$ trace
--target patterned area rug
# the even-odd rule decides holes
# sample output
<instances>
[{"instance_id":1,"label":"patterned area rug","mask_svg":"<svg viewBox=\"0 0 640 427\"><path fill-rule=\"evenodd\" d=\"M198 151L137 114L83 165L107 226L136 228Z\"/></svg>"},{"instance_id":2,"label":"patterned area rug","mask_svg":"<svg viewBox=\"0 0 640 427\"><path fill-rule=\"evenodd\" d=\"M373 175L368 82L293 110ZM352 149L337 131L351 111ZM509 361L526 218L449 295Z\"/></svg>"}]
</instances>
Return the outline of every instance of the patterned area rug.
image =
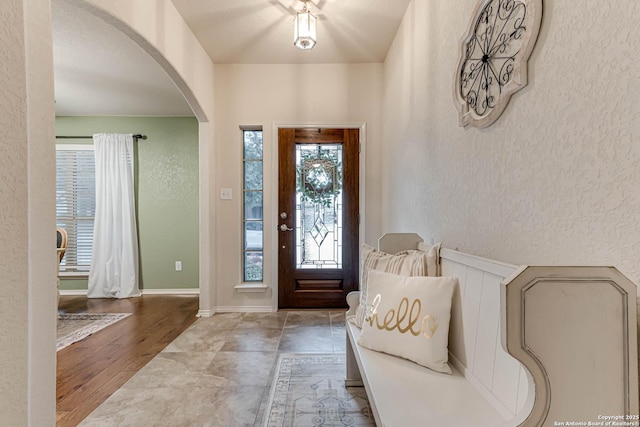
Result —
<instances>
[{"instance_id":1,"label":"patterned area rug","mask_svg":"<svg viewBox=\"0 0 640 427\"><path fill-rule=\"evenodd\" d=\"M278 362L264 420L264 427L276 427L314 426L331 427L354 426L375 426L364 388L360 387L346 388L344 384L346 360L344 354L326 354L322 355L306 354L281 354Z\"/></svg>"},{"instance_id":2,"label":"patterned area rug","mask_svg":"<svg viewBox=\"0 0 640 427\"><path fill-rule=\"evenodd\" d=\"M77 314L73 313L62 313L58 315L57 328L56 350L58 351L110 325L132 314L130 313L81 313Z\"/></svg>"}]
</instances>

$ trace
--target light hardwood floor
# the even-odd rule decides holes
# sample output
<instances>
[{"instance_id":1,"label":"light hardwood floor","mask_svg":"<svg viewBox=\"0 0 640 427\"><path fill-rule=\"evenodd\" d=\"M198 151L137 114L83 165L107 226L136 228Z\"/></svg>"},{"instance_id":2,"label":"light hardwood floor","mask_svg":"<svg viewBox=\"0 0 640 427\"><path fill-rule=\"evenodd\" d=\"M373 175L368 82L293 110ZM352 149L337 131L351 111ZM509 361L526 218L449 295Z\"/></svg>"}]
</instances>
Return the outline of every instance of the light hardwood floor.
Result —
<instances>
[{"instance_id":1,"label":"light hardwood floor","mask_svg":"<svg viewBox=\"0 0 640 427\"><path fill-rule=\"evenodd\" d=\"M110 396L195 321L198 308L198 296L170 296L148 295L143 297L121 300L97 299L90 300L83 296L61 296L58 312L71 313L87 312L92 313L132 313L134 314L97 333L58 352L57 357L57 426L75 426Z\"/></svg>"}]
</instances>

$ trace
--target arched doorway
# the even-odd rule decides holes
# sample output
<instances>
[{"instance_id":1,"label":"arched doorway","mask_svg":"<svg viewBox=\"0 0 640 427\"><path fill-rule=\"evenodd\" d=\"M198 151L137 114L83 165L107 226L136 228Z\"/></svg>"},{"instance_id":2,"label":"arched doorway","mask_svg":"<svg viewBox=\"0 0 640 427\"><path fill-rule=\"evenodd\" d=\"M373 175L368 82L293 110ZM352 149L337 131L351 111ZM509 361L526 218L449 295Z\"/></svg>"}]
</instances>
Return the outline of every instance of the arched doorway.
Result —
<instances>
[{"instance_id":1,"label":"arched doorway","mask_svg":"<svg viewBox=\"0 0 640 427\"><path fill-rule=\"evenodd\" d=\"M200 313L204 315L213 313L215 292L209 287L215 282L211 279L212 270L212 234L209 193L213 177L211 173L213 136L210 120L213 115L212 97L213 85L213 65L181 19L169 0L163 4L125 5L128 7L119 7L112 2L83 0L64 0L68 5L93 16L107 24L145 52L169 78L173 84L177 87L198 120L199 188L199 222L199 273ZM182 52L175 51L175 46L166 41L175 38L182 39L184 48L191 52L193 59L185 58ZM181 57L176 61L176 55Z\"/></svg>"}]
</instances>

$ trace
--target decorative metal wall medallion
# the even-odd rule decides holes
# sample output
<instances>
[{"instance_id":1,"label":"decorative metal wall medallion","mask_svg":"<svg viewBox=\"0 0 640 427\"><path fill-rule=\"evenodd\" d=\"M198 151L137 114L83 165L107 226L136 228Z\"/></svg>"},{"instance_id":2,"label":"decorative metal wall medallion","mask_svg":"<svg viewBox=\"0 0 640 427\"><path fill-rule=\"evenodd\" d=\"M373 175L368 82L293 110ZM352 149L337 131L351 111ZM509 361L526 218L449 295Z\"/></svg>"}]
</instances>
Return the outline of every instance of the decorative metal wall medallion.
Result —
<instances>
[{"instance_id":1,"label":"decorative metal wall medallion","mask_svg":"<svg viewBox=\"0 0 640 427\"><path fill-rule=\"evenodd\" d=\"M498 119L506 107L511 96L527 85L527 62L537 39L542 16L542 0L481 0L476 7L468 32L462 43L454 89L456 104L459 110L460 126L488 127Z\"/></svg>"}]
</instances>

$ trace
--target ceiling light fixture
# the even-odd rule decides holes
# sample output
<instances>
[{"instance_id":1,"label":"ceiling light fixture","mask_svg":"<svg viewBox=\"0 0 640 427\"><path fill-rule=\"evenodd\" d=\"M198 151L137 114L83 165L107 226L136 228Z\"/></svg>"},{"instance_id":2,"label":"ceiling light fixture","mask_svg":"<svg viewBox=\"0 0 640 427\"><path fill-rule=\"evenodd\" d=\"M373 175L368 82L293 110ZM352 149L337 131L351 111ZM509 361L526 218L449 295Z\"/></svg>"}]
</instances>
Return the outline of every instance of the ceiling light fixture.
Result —
<instances>
[{"instance_id":1,"label":"ceiling light fixture","mask_svg":"<svg viewBox=\"0 0 640 427\"><path fill-rule=\"evenodd\" d=\"M313 48L316 43L316 22L317 18L308 10L307 5L308 0L301 0L304 4L302 11L296 13L296 16L294 20L294 44L298 49L308 50Z\"/></svg>"}]
</instances>

